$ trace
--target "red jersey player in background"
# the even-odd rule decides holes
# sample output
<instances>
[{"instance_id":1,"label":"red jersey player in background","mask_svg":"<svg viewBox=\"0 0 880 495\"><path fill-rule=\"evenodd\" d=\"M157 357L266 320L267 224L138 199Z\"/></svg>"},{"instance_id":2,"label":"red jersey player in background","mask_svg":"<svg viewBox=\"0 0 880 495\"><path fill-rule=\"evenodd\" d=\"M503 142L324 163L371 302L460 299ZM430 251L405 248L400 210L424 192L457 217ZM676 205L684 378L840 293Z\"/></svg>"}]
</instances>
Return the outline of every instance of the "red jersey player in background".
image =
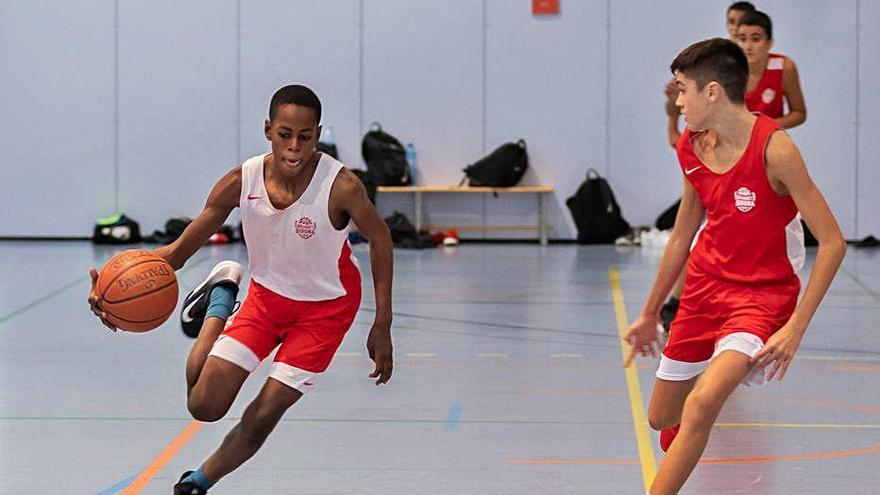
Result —
<instances>
[{"instance_id":1,"label":"red jersey player in background","mask_svg":"<svg viewBox=\"0 0 880 495\"><path fill-rule=\"evenodd\" d=\"M679 91L677 101L688 127L677 143L677 152L685 179L681 206L648 300L625 337L632 346L626 365L638 354L654 356L660 305L687 261L686 287L657 374L648 414L651 427L661 431L661 446L668 452L651 487L651 495L676 494L693 470L705 448L712 427L726 399L740 383L758 383L785 376L808 325L844 257L846 246L836 221L825 200L809 176L797 147L774 119L750 112L744 101L750 68L744 52L733 42L718 38L693 44L680 53L671 65ZM804 296L798 304L800 282L796 272L803 263L804 253L800 214L820 243ZM688 252L704 214L708 220L692 252Z\"/></svg>"}]
</instances>

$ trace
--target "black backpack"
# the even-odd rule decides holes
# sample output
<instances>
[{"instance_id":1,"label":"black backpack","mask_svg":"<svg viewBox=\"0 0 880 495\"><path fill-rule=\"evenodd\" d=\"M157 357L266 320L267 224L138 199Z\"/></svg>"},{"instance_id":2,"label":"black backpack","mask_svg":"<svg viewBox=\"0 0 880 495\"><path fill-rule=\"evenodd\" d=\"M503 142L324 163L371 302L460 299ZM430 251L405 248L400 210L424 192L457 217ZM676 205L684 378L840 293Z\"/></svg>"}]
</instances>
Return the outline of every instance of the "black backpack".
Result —
<instances>
[{"instance_id":1,"label":"black backpack","mask_svg":"<svg viewBox=\"0 0 880 495\"><path fill-rule=\"evenodd\" d=\"M657 218L655 222L655 227L660 230L668 230L674 228L675 221L681 201L679 198L675 203L662 212Z\"/></svg>"},{"instance_id":2,"label":"black backpack","mask_svg":"<svg viewBox=\"0 0 880 495\"><path fill-rule=\"evenodd\" d=\"M521 139L515 143L507 143L497 148L493 152L476 162L464 168L465 177L462 181L462 185L466 180L470 186L514 187L522 178L528 167L528 156L525 141Z\"/></svg>"},{"instance_id":3,"label":"black backpack","mask_svg":"<svg viewBox=\"0 0 880 495\"><path fill-rule=\"evenodd\" d=\"M371 127L370 131L366 133L362 141L362 155L367 167L367 173L374 184L379 185L390 185L394 186L407 185L411 183L405 149L397 139L383 131L378 123L374 122Z\"/></svg>"},{"instance_id":4,"label":"black backpack","mask_svg":"<svg viewBox=\"0 0 880 495\"><path fill-rule=\"evenodd\" d=\"M595 169L590 168L587 173L587 179L579 188L575 195L567 199L566 203L575 221L578 231L577 243L582 244L603 244L612 243L619 237L631 231L631 227L621 214L621 210L607 181L599 175Z\"/></svg>"}]
</instances>

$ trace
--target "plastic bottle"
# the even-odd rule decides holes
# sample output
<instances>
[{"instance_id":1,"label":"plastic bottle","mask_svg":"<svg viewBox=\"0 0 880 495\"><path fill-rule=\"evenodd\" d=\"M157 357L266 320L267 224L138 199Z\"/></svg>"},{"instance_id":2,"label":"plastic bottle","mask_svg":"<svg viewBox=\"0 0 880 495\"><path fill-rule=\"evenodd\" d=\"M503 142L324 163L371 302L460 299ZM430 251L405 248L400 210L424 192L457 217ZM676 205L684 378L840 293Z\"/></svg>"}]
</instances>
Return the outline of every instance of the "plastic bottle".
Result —
<instances>
[{"instance_id":1,"label":"plastic bottle","mask_svg":"<svg viewBox=\"0 0 880 495\"><path fill-rule=\"evenodd\" d=\"M317 148L318 151L324 152L335 158L338 158L338 150L336 146L333 127L328 125L322 127L321 136Z\"/></svg>"},{"instance_id":2,"label":"plastic bottle","mask_svg":"<svg viewBox=\"0 0 880 495\"><path fill-rule=\"evenodd\" d=\"M412 184L416 184L418 180L417 158L416 151L414 146L411 142L406 145L406 159L408 164L411 181Z\"/></svg>"},{"instance_id":3,"label":"plastic bottle","mask_svg":"<svg viewBox=\"0 0 880 495\"><path fill-rule=\"evenodd\" d=\"M321 132L320 142L325 144L329 146L335 146L335 139L333 130L333 126L323 126Z\"/></svg>"}]
</instances>

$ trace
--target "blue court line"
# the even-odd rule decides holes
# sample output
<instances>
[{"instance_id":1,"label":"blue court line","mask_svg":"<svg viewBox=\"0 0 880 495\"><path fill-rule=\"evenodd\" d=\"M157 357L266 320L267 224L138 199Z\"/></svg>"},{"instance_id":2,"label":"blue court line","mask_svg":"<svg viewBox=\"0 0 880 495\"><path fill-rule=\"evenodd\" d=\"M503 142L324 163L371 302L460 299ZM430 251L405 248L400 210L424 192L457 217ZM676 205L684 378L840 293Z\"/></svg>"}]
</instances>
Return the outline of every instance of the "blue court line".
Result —
<instances>
[{"instance_id":1,"label":"blue court line","mask_svg":"<svg viewBox=\"0 0 880 495\"><path fill-rule=\"evenodd\" d=\"M138 474L137 472L112 486L105 489L97 493L96 495L113 495L121 491L131 484L137 476Z\"/></svg>"},{"instance_id":2,"label":"blue court line","mask_svg":"<svg viewBox=\"0 0 880 495\"><path fill-rule=\"evenodd\" d=\"M458 425L460 421L461 416L463 407L461 402L455 402L450 406L447 417L443 428L447 431L451 431L455 429Z\"/></svg>"}]
</instances>

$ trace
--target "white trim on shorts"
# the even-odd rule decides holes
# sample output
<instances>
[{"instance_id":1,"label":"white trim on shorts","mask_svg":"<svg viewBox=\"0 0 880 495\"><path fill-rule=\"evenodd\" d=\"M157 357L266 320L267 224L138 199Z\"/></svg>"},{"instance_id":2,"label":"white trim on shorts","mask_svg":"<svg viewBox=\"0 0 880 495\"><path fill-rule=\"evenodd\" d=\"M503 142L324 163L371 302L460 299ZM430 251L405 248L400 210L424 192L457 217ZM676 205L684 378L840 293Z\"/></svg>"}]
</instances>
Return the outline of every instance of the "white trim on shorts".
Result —
<instances>
[{"instance_id":1,"label":"white trim on shorts","mask_svg":"<svg viewBox=\"0 0 880 495\"><path fill-rule=\"evenodd\" d=\"M227 335L221 335L212 347L209 356L214 356L220 358L238 366L250 373L255 370L261 361L257 355L252 350L242 343Z\"/></svg>"},{"instance_id":2,"label":"white trim on shorts","mask_svg":"<svg viewBox=\"0 0 880 495\"><path fill-rule=\"evenodd\" d=\"M299 391L304 394L314 388L314 379L317 373L301 369L279 361L274 361L270 368L269 376L286 385Z\"/></svg>"},{"instance_id":3,"label":"white trim on shorts","mask_svg":"<svg viewBox=\"0 0 880 495\"><path fill-rule=\"evenodd\" d=\"M253 372L260 364L258 356L248 347L228 335L221 335L211 349L209 356L214 356L225 360L242 368L249 373ZM270 368L269 377L299 391L304 394L313 388L316 373L297 368L288 364L275 361Z\"/></svg>"},{"instance_id":4,"label":"white trim on shorts","mask_svg":"<svg viewBox=\"0 0 880 495\"><path fill-rule=\"evenodd\" d=\"M661 358L659 366L655 374L657 378L669 381L684 381L692 379L702 373L708 366L710 360L695 362L689 362L679 361L669 358L664 353Z\"/></svg>"},{"instance_id":5,"label":"white trim on shorts","mask_svg":"<svg viewBox=\"0 0 880 495\"><path fill-rule=\"evenodd\" d=\"M746 355L751 358L755 356L761 349L764 345L762 339L756 335L745 332L735 332L727 335L716 344L716 348L713 354L713 358L723 352L729 350L739 352ZM764 368L754 366L742 381L740 385L747 386L759 386L766 383Z\"/></svg>"},{"instance_id":6,"label":"white trim on shorts","mask_svg":"<svg viewBox=\"0 0 880 495\"><path fill-rule=\"evenodd\" d=\"M764 343L757 335L745 332L735 332L727 335L717 342L712 356L709 360L697 362L687 362L679 361L669 358L665 355L661 356L660 364L655 374L657 378L670 381L684 381L692 379L702 373L708 366L711 360L724 351L737 351L752 358L763 347ZM766 382L763 368L754 367L743 380L741 384L745 386L761 385Z\"/></svg>"}]
</instances>

